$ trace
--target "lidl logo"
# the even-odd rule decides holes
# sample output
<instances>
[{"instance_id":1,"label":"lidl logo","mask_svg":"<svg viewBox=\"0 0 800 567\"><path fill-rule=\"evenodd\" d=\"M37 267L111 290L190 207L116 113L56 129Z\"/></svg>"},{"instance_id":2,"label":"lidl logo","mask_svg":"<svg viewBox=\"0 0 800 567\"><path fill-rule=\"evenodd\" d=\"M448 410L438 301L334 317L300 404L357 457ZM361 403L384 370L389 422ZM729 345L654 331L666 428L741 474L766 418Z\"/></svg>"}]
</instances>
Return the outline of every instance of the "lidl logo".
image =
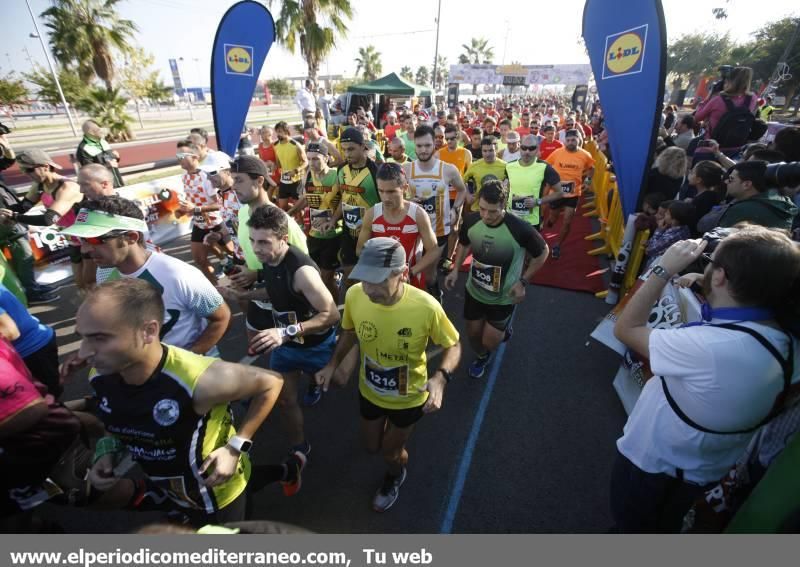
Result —
<instances>
[{"instance_id":1,"label":"lidl logo","mask_svg":"<svg viewBox=\"0 0 800 567\"><path fill-rule=\"evenodd\" d=\"M605 57L602 76L603 79L612 78L642 72L648 25L642 26L607 36L605 47Z\"/></svg>"},{"instance_id":2,"label":"lidl logo","mask_svg":"<svg viewBox=\"0 0 800 567\"><path fill-rule=\"evenodd\" d=\"M253 76L253 48L249 46L235 45L224 44L225 56L226 74Z\"/></svg>"}]
</instances>

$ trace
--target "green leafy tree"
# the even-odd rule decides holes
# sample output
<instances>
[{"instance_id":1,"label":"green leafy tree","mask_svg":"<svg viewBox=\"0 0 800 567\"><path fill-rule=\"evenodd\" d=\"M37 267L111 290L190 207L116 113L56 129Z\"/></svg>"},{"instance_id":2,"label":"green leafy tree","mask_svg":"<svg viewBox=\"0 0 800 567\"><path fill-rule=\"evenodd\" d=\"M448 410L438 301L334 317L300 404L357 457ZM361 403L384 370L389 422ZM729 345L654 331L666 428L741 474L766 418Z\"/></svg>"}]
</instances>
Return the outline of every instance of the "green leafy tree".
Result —
<instances>
[{"instance_id":1,"label":"green leafy tree","mask_svg":"<svg viewBox=\"0 0 800 567\"><path fill-rule=\"evenodd\" d=\"M139 105L147 99L148 90L152 80L157 80L159 72L148 70L154 62L154 57L141 48L136 47L126 54L124 60L117 63L119 70L119 80L121 88L132 98L135 104L138 120L141 128L144 128Z\"/></svg>"},{"instance_id":2,"label":"green leafy tree","mask_svg":"<svg viewBox=\"0 0 800 567\"><path fill-rule=\"evenodd\" d=\"M158 105L160 111L160 104L173 101L174 88L165 84L160 78L157 72L153 72L148 79L146 85L146 91L145 98L152 104Z\"/></svg>"},{"instance_id":3,"label":"green leafy tree","mask_svg":"<svg viewBox=\"0 0 800 567\"><path fill-rule=\"evenodd\" d=\"M372 44L364 48L359 48L359 55L355 60L357 64L356 76L363 71L362 76L363 80L370 81L377 79L382 74L382 68L381 55Z\"/></svg>"},{"instance_id":4,"label":"green leafy tree","mask_svg":"<svg viewBox=\"0 0 800 567\"><path fill-rule=\"evenodd\" d=\"M459 57L459 64L491 64L494 57L493 47L489 46L487 38L471 38L469 45L461 44L464 51ZM473 95L477 94L477 83L473 83Z\"/></svg>"},{"instance_id":5,"label":"green leafy tree","mask_svg":"<svg viewBox=\"0 0 800 567\"><path fill-rule=\"evenodd\" d=\"M694 85L703 75L716 73L717 68L722 64L727 63L732 46L730 39L727 35L703 34L694 33L684 35L667 47L667 70L672 82L673 91L681 90L688 83L687 87Z\"/></svg>"},{"instance_id":6,"label":"green leafy tree","mask_svg":"<svg viewBox=\"0 0 800 567\"><path fill-rule=\"evenodd\" d=\"M16 78L13 72L0 79L0 105L7 106L13 106L26 103L28 98L28 91L21 79Z\"/></svg>"},{"instance_id":7,"label":"green leafy tree","mask_svg":"<svg viewBox=\"0 0 800 567\"><path fill-rule=\"evenodd\" d=\"M267 86L273 96L277 97L280 105L281 98L288 96L291 92L291 85L289 81L282 79L275 78L267 81Z\"/></svg>"},{"instance_id":8,"label":"green leafy tree","mask_svg":"<svg viewBox=\"0 0 800 567\"><path fill-rule=\"evenodd\" d=\"M39 99L49 104L56 106L61 105L62 101L51 73L43 67L36 65L31 73L24 73L25 79L35 85L34 92ZM76 71L62 68L58 72L58 79L63 91L66 101L73 106L88 93L89 85L81 79Z\"/></svg>"},{"instance_id":9,"label":"green leafy tree","mask_svg":"<svg viewBox=\"0 0 800 567\"><path fill-rule=\"evenodd\" d=\"M363 81L356 77L352 78L346 78L338 80L334 85L334 89L336 93L342 94L346 93L348 88L355 85L361 84Z\"/></svg>"},{"instance_id":10,"label":"green leafy tree","mask_svg":"<svg viewBox=\"0 0 800 567\"><path fill-rule=\"evenodd\" d=\"M415 78L415 82L421 85L427 85L430 79L430 72L426 66L420 66L417 71Z\"/></svg>"},{"instance_id":11,"label":"green leafy tree","mask_svg":"<svg viewBox=\"0 0 800 567\"><path fill-rule=\"evenodd\" d=\"M338 37L345 37L348 30L344 20L352 18L353 10L349 0L283 0L276 23L277 41L294 54L299 46L301 55L306 62L309 77L316 80L321 63L336 45ZM267 3L272 5L272 0Z\"/></svg>"},{"instance_id":12,"label":"green leafy tree","mask_svg":"<svg viewBox=\"0 0 800 567\"><path fill-rule=\"evenodd\" d=\"M767 82L772 79L779 62L786 63L779 69L774 84L780 93L786 96L786 104L783 108L788 110L789 104L800 86L800 38L796 40L791 51L784 59L782 58L792 37L800 23L800 17L794 16L768 23L754 33L752 42L742 46L742 51L750 55L737 60L753 68L754 76L754 81ZM797 116L798 110L796 105L792 116Z\"/></svg>"},{"instance_id":13,"label":"green leafy tree","mask_svg":"<svg viewBox=\"0 0 800 567\"><path fill-rule=\"evenodd\" d=\"M53 0L52 6L43 12L41 16L50 32L50 45L54 56L63 67L76 70L83 81L88 82L96 75L111 91L117 70L113 57L113 50L118 50L123 53L131 52L134 33L139 30L132 20L120 18L117 6L122 0Z\"/></svg>"},{"instance_id":14,"label":"green leafy tree","mask_svg":"<svg viewBox=\"0 0 800 567\"><path fill-rule=\"evenodd\" d=\"M409 81L413 81L414 77L412 69L408 66L403 66L400 71L400 76L405 79Z\"/></svg>"},{"instance_id":15,"label":"green leafy tree","mask_svg":"<svg viewBox=\"0 0 800 567\"><path fill-rule=\"evenodd\" d=\"M129 99L122 96L119 87L110 90L94 87L78 102L77 107L88 114L101 125L109 129L108 142L118 142L130 140L134 138L130 125L133 119L127 112L126 107Z\"/></svg>"}]
</instances>

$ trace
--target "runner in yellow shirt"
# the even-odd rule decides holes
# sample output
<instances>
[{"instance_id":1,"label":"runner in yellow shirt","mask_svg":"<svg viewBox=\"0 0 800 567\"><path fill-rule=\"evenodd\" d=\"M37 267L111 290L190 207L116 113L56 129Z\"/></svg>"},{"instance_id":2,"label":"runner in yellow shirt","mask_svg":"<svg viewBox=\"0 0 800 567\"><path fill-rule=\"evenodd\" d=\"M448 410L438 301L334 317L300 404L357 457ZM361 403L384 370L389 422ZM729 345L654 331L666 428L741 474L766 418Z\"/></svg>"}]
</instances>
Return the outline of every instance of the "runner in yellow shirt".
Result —
<instances>
[{"instance_id":1,"label":"runner in yellow shirt","mask_svg":"<svg viewBox=\"0 0 800 567\"><path fill-rule=\"evenodd\" d=\"M359 378L360 407L364 437L369 452L382 451L388 468L383 484L374 497L373 508L380 513L389 509L397 499L400 487L406 478L408 455L405 447L415 424L423 415L441 409L445 387L459 363L461 352L458 333L441 306L428 294L404 283L408 275L405 252L401 243L390 238L376 237L367 241L350 278L363 282L353 286L347 293L341 326L342 332L332 359L316 376L317 382L327 391L336 369L350 350L358 343L361 355ZM429 377L427 370L426 347L430 341L444 348L438 370Z\"/></svg>"}]
</instances>

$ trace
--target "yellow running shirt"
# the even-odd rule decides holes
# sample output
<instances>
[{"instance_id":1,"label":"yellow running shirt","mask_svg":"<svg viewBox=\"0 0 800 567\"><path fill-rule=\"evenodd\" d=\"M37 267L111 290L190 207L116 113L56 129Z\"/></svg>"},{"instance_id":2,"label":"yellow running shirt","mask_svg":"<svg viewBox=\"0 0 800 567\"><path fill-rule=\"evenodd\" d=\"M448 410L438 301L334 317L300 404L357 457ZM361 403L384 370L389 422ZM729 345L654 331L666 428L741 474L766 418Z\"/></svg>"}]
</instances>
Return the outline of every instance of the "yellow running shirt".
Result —
<instances>
[{"instance_id":1,"label":"yellow running shirt","mask_svg":"<svg viewBox=\"0 0 800 567\"><path fill-rule=\"evenodd\" d=\"M425 403L428 396L427 391L419 391L427 383L427 361L425 351L429 341L446 348L454 346L459 340L459 334L439 303L429 294L410 285L403 284L403 296L395 305L387 306L374 303L366 296L360 283L348 289L341 325L343 330L355 330L360 348L359 392L368 400L377 406L389 409L405 409L417 407Z\"/></svg>"},{"instance_id":2,"label":"yellow running shirt","mask_svg":"<svg viewBox=\"0 0 800 567\"><path fill-rule=\"evenodd\" d=\"M481 159L473 163L464 175L464 180L466 184L472 179L475 185L474 200L471 206L472 211L479 211L479 195L482 184L486 181L493 179L502 181L507 178L506 165L505 161L497 159L490 164Z\"/></svg>"},{"instance_id":3,"label":"yellow running shirt","mask_svg":"<svg viewBox=\"0 0 800 567\"><path fill-rule=\"evenodd\" d=\"M301 162L298 151L299 145L295 140L290 138L285 142L278 142L273 145L277 158L280 163L280 167L281 171L297 170L294 175L290 175L282 173L280 178L280 182L286 184L294 183L299 181L303 178L304 170L299 169Z\"/></svg>"}]
</instances>

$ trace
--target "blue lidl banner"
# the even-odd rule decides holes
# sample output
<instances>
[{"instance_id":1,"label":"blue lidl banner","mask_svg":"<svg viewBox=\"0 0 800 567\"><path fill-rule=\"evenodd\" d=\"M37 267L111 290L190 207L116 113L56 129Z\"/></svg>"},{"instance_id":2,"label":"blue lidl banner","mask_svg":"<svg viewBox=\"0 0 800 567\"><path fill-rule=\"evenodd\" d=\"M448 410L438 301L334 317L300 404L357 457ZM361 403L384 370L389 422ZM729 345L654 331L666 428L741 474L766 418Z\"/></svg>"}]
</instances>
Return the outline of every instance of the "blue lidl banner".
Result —
<instances>
[{"instance_id":1,"label":"blue lidl banner","mask_svg":"<svg viewBox=\"0 0 800 567\"><path fill-rule=\"evenodd\" d=\"M255 1L247 0L232 5L222 17L215 37L211 61L211 87L214 123L218 148L229 155L235 155L258 78L266 57L275 39L275 26L273 18L268 9Z\"/></svg>"},{"instance_id":2,"label":"blue lidl banner","mask_svg":"<svg viewBox=\"0 0 800 567\"><path fill-rule=\"evenodd\" d=\"M653 150L661 117L666 67L666 29L661 0L586 0L583 17L583 36L588 51L607 130L614 170L625 215L635 212L648 171L649 160Z\"/></svg>"}]
</instances>

